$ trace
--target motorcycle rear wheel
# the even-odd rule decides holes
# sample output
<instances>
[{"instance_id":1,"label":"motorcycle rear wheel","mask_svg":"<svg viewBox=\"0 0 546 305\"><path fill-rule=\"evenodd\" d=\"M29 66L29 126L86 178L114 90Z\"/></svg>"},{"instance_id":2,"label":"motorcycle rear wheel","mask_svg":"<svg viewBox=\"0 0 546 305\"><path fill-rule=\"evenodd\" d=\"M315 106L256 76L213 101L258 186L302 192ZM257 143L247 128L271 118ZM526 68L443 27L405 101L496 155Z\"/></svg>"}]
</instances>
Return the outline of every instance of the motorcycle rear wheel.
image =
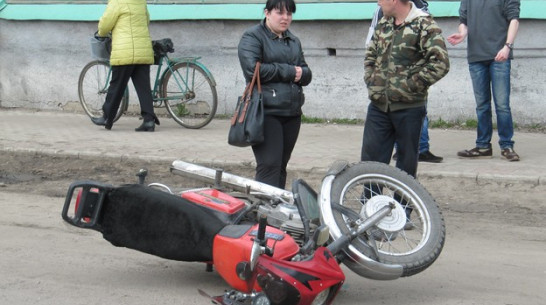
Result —
<instances>
[{"instance_id":1,"label":"motorcycle rear wheel","mask_svg":"<svg viewBox=\"0 0 546 305\"><path fill-rule=\"evenodd\" d=\"M353 240L351 245L363 254L385 264L400 265L404 268L401 276L410 276L418 273L429 267L439 257L445 241L445 225L443 217L436 202L424 187L415 179L399 169L377 162L362 162L351 165L333 179L330 201L334 204L339 204L363 216L367 204L373 204L372 197L380 195L382 200L386 198L401 205L405 211L411 209L409 220L403 228L396 232L388 232L375 227ZM341 232L345 233L349 232L350 218L333 208L334 219Z\"/></svg>"}]
</instances>

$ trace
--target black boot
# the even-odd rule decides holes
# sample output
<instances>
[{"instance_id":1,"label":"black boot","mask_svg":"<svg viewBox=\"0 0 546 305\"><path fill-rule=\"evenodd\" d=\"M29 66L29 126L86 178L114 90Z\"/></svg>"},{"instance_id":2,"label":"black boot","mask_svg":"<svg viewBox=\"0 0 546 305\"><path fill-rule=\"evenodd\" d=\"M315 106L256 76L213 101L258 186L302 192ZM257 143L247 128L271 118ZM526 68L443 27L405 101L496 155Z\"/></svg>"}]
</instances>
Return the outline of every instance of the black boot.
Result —
<instances>
[{"instance_id":1,"label":"black boot","mask_svg":"<svg viewBox=\"0 0 546 305\"><path fill-rule=\"evenodd\" d=\"M106 124L106 118L102 117L97 117L99 118L92 117L91 119L94 124L101 126L105 126Z\"/></svg>"},{"instance_id":2,"label":"black boot","mask_svg":"<svg viewBox=\"0 0 546 305\"><path fill-rule=\"evenodd\" d=\"M135 128L135 131L140 132L140 131L153 132L155 129L155 123L152 119L152 121L145 121L137 128Z\"/></svg>"},{"instance_id":3,"label":"black boot","mask_svg":"<svg viewBox=\"0 0 546 305\"><path fill-rule=\"evenodd\" d=\"M106 126L104 127L108 130L111 130L113 124L107 120L107 119L103 117L95 118L91 118L92 122L97 125L102 126Z\"/></svg>"}]
</instances>

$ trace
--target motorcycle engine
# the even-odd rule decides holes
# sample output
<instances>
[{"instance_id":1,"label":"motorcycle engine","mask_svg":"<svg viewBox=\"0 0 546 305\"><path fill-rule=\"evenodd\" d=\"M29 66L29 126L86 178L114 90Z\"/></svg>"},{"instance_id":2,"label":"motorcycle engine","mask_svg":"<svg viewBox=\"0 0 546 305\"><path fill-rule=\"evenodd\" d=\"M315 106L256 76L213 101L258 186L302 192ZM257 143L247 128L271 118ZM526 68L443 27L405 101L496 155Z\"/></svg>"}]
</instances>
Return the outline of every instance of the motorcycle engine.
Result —
<instances>
[{"instance_id":1,"label":"motorcycle engine","mask_svg":"<svg viewBox=\"0 0 546 305\"><path fill-rule=\"evenodd\" d=\"M296 205L282 203L274 206L270 205L261 205L258 209L258 216L265 214L267 218L268 225L275 227L285 232L295 239L296 242L301 245L303 243L304 235L304 227Z\"/></svg>"}]
</instances>

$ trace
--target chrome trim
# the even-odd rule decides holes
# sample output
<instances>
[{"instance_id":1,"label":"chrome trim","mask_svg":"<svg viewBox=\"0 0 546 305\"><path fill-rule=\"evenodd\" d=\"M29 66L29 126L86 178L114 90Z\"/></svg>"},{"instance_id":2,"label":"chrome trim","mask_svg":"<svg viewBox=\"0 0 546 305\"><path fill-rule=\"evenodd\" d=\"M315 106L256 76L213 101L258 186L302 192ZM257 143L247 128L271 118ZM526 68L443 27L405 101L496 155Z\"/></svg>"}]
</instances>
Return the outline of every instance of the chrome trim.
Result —
<instances>
[{"instance_id":1,"label":"chrome trim","mask_svg":"<svg viewBox=\"0 0 546 305\"><path fill-rule=\"evenodd\" d=\"M349 245L344 253L346 254L346 258L342 261L347 267L360 276L371 279L380 280L393 280L399 278L403 272L403 267L400 265L386 264L375 261L364 255L353 246ZM319 203L322 223L328 225L330 232L330 236L335 240L339 238L342 234L334 219L330 200L332 185L336 175L328 175L323 180L320 193L320 198Z\"/></svg>"},{"instance_id":2,"label":"chrome trim","mask_svg":"<svg viewBox=\"0 0 546 305\"><path fill-rule=\"evenodd\" d=\"M152 183L148 184L148 187L156 187L161 188L167 191L168 193L173 194L172 190L166 185L165 184L157 183Z\"/></svg>"},{"instance_id":3,"label":"chrome trim","mask_svg":"<svg viewBox=\"0 0 546 305\"><path fill-rule=\"evenodd\" d=\"M219 173L219 171L214 169L191 163L180 160L175 160L171 165L171 173L208 183L219 183L222 185L244 193L250 193L251 191L268 195L270 197L275 197L280 198L290 203L294 203L293 193L289 191L275 187L247 178L224 172Z\"/></svg>"}]
</instances>

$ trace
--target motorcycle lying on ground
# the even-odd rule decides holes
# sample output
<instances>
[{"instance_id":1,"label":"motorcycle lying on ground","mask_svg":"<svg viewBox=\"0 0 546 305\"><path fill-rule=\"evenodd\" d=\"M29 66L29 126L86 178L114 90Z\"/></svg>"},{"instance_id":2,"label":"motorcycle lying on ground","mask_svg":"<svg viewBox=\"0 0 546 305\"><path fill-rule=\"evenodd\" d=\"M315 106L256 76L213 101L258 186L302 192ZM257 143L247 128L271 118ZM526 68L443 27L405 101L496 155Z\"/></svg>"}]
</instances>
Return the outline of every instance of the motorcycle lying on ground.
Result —
<instances>
[{"instance_id":1,"label":"motorcycle lying on ground","mask_svg":"<svg viewBox=\"0 0 546 305\"><path fill-rule=\"evenodd\" d=\"M445 242L445 224L438 206L428 192L414 178L395 168L382 163L372 162L349 163L340 161L334 163L324 176L319 194L302 179L295 179L291 191L277 188L246 178L176 159L171 165L171 173L204 182L209 187L174 190L164 184L156 183L144 185L146 170L139 171L139 184L115 186L94 181L76 181L69 187L62 212L63 219L72 225L101 232L104 238L115 246L130 248L171 260L206 263L208 272L215 269L231 288L222 295L212 297L200 290L201 294L216 304L231 305L320 305L331 304L345 281L340 262L362 277L379 280L391 280L419 273L431 265L439 256Z\"/></svg>"}]
</instances>

